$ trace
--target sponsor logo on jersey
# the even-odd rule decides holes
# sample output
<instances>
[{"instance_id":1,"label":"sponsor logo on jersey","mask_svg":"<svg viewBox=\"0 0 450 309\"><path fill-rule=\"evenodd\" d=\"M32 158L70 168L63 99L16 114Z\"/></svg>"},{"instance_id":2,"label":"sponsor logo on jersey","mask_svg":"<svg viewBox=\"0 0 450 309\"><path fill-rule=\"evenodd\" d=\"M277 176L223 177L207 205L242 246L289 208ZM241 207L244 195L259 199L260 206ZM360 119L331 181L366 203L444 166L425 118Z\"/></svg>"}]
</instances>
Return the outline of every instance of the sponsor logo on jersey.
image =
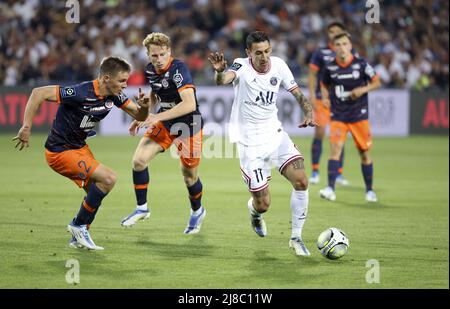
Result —
<instances>
[{"instance_id":1,"label":"sponsor logo on jersey","mask_svg":"<svg viewBox=\"0 0 450 309\"><path fill-rule=\"evenodd\" d=\"M359 70L361 67L359 63L355 64L352 65L352 69L357 70Z\"/></svg>"},{"instance_id":2,"label":"sponsor logo on jersey","mask_svg":"<svg viewBox=\"0 0 450 309\"><path fill-rule=\"evenodd\" d=\"M242 66L242 65L236 62L235 63L234 62L230 68L230 70L234 70L235 71L239 70Z\"/></svg>"},{"instance_id":3,"label":"sponsor logo on jersey","mask_svg":"<svg viewBox=\"0 0 450 309\"><path fill-rule=\"evenodd\" d=\"M60 95L62 98L75 96L76 94L75 88L71 87L67 87L65 88L61 88L60 91Z\"/></svg>"}]
</instances>

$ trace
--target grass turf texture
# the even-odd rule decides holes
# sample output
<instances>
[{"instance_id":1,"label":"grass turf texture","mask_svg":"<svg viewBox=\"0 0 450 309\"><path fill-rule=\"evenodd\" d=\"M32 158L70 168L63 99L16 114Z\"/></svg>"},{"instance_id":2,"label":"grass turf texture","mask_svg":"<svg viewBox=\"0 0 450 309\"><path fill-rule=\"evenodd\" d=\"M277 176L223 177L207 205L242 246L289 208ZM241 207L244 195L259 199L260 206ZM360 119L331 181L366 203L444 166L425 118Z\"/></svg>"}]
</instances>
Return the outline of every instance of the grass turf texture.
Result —
<instances>
[{"instance_id":1,"label":"grass turf texture","mask_svg":"<svg viewBox=\"0 0 450 309\"><path fill-rule=\"evenodd\" d=\"M372 153L374 160L374 187L381 202L369 205L364 199L364 187L358 154L351 141L346 145L345 176L352 184L348 187L337 187L337 201L333 203L319 199L318 190L326 185L328 142L324 142L324 149L321 162L321 185L310 186L310 206L303 237L312 254L309 258L297 257L288 247L291 214L289 203L291 186L274 168L270 185L272 204L265 218L268 228L268 237L259 238L251 228L246 205L249 195L240 175L238 159L203 159L199 172L204 186L203 204L209 211L199 235L182 235L189 217L189 203L177 160L166 153L159 155L150 165L149 203L152 211L151 219L128 230L120 226L120 220L134 209L135 201L131 173L131 159L139 138L121 137L98 137L88 141L96 159L118 172L118 183L104 201L91 230L94 241L106 250L102 252L69 249L66 227L78 210L84 193L70 181L52 171L46 164L43 151L44 135L33 135L30 148L20 153L13 148L12 135L0 135L1 176L0 181L0 288L445 288L449 287L448 256L449 236L448 137L375 138ZM329 261L319 254L315 242L320 232L331 226L342 228L350 237L350 253L338 261ZM74 286L66 283L66 262L71 258L80 262L80 284ZM380 284L366 283L366 261L376 258L380 265ZM305 155L307 170L310 175L310 138L296 138L296 142Z\"/></svg>"}]
</instances>

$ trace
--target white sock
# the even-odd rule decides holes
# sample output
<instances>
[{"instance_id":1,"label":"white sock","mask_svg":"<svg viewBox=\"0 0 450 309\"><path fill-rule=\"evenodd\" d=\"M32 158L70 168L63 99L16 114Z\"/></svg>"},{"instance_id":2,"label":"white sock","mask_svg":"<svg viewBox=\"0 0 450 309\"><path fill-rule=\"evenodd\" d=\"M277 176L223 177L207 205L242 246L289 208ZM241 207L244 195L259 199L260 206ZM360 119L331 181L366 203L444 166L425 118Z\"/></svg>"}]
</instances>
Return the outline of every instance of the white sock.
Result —
<instances>
[{"instance_id":1,"label":"white sock","mask_svg":"<svg viewBox=\"0 0 450 309\"><path fill-rule=\"evenodd\" d=\"M291 237L300 237L301 239L302 230L307 214L308 209L309 195L308 189L303 191L299 190L292 190L291 198L290 202L292 217L292 230Z\"/></svg>"},{"instance_id":2,"label":"white sock","mask_svg":"<svg viewBox=\"0 0 450 309\"><path fill-rule=\"evenodd\" d=\"M250 212L251 215L254 216L260 216L260 212L259 214L255 209L253 205L253 198L250 198L248 201L248 208Z\"/></svg>"},{"instance_id":3,"label":"white sock","mask_svg":"<svg viewBox=\"0 0 450 309\"><path fill-rule=\"evenodd\" d=\"M148 209L147 203L146 203L142 205L137 205L137 210L145 211L149 210Z\"/></svg>"},{"instance_id":4,"label":"white sock","mask_svg":"<svg viewBox=\"0 0 450 309\"><path fill-rule=\"evenodd\" d=\"M191 213L191 214L195 216L198 216L202 211L202 207L203 209L202 205L200 208L195 211L194 212L191 207Z\"/></svg>"}]
</instances>

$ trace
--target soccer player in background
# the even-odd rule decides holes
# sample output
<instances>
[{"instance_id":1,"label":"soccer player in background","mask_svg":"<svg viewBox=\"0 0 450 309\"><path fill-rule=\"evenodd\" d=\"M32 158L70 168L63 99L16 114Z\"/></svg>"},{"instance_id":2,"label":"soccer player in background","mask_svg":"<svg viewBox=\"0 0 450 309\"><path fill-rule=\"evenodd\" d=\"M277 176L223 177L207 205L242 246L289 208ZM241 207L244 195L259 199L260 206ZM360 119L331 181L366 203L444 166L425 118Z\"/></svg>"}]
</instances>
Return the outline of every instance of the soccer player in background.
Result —
<instances>
[{"instance_id":1,"label":"soccer player in background","mask_svg":"<svg viewBox=\"0 0 450 309\"><path fill-rule=\"evenodd\" d=\"M145 120L148 114L148 101L141 93L136 104L121 92L127 87L127 82L131 68L126 61L118 57L110 56L101 61L99 79L65 87L56 85L34 88L27 103L24 115L23 124L13 141L18 140L16 148L20 145L19 151L28 146L34 116L40 106L45 100L55 102L59 105L56 116L45 144L45 155L49 166L56 172L72 180L87 193L83 200L78 214L68 226L68 230L73 234L69 246L76 248L85 248L93 250L103 250L101 246L96 246L89 233L89 226L93 221L103 200L116 184L116 173L110 168L102 164L96 160L85 141L87 137L95 134L94 128L97 123L106 117L114 106L119 107L136 119Z\"/></svg>"},{"instance_id":2,"label":"soccer player in background","mask_svg":"<svg viewBox=\"0 0 450 309\"><path fill-rule=\"evenodd\" d=\"M171 51L171 39L163 33L151 33L144 39L143 44L147 50L150 62L145 69L145 76L151 88L149 96L151 107L159 105L159 111L155 114L150 114L144 122L133 122L130 127L130 133L134 136L139 128L150 127L140 141L133 157L133 179L137 204L136 209L127 217L122 220L122 226L131 226L140 220L149 218L150 212L147 202L147 189L149 182L148 164L157 154L167 150L173 143L177 147L181 163L181 170L189 195L190 207L190 218L184 234L194 234L199 232L207 211L201 205L202 191L202 183L198 175L198 168L200 161L202 146L202 133L203 121L199 111L192 77L185 63L177 59L172 58Z\"/></svg>"},{"instance_id":3,"label":"soccer player in background","mask_svg":"<svg viewBox=\"0 0 450 309\"><path fill-rule=\"evenodd\" d=\"M280 172L293 186L290 203L292 218L292 230L289 246L294 249L297 255L306 256L310 255L302 239L302 230L307 214L309 198L308 191L308 180L305 172L303 156L284 130L277 116L276 101L280 86L291 92L300 105L305 115L304 121L298 127L315 126L312 107L300 90L287 64L280 58L271 56L272 49L268 35L263 32L256 31L248 35L246 39L246 47L247 58L237 58L226 72L227 63L222 53L217 52L211 53L208 58L215 71L215 83L221 85L233 83L235 95L231 115L229 131L231 143L237 143L240 160L240 166L243 178L251 195L247 205L250 213L251 223L254 230L261 238L267 235L267 229L262 214L268 210L270 203L270 195L268 187L272 167L276 166Z\"/></svg>"},{"instance_id":4,"label":"soccer player in background","mask_svg":"<svg viewBox=\"0 0 450 309\"><path fill-rule=\"evenodd\" d=\"M372 142L368 117L368 93L380 87L381 83L372 66L363 59L353 55L351 51L352 47L350 34L343 32L333 37L333 45L336 52L336 58L327 64L323 73L321 83L322 99L325 106L331 106L330 141L331 152L328 163L328 186L320 191L320 196L331 201L336 200L335 183L339 167L339 159L349 130L351 134L360 154L362 172L366 187L366 202L377 202L377 197L372 187L373 177L373 164L369 152Z\"/></svg>"},{"instance_id":5,"label":"soccer player in background","mask_svg":"<svg viewBox=\"0 0 450 309\"><path fill-rule=\"evenodd\" d=\"M345 31L344 25L338 22L332 22L327 27L327 34L329 41L328 46L317 48L313 53L309 65L308 81L309 97L314 109L314 114L318 125L314 129L314 136L311 149L312 153L312 174L309 180L309 183L314 184L318 184L320 180L319 167L322 150L322 142L326 132L326 127L330 121L330 109L324 105L321 98L320 85L320 81L326 64L335 58L335 51L331 42L334 36ZM343 148L339 162L340 162L338 173L336 178L336 182L345 186L349 184L342 174L343 168L344 152L344 148Z\"/></svg>"}]
</instances>

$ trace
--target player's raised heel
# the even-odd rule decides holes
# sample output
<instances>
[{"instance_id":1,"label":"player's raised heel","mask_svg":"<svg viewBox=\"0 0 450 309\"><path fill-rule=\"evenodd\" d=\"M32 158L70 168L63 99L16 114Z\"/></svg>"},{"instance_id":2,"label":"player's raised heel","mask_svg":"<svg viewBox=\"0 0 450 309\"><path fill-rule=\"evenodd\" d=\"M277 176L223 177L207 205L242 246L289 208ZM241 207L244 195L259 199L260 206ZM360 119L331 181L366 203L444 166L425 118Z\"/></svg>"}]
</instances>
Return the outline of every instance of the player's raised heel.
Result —
<instances>
[{"instance_id":1,"label":"player's raised heel","mask_svg":"<svg viewBox=\"0 0 450 309\"><path fill-rule=\"evenodd\" d=\"M254 209L252 204L253 198L249 198L251 199L248 202L248 207L250 214L250 218L252 227L256 234L261 237L265 237L267 234L267 228L264 220L261 214L256 213Z\"/></svg>"},{"instance_id":2,"label":"player's raised heel","mask_svg":"<svg viewBox=\"0 0 450 309\"><path fill-rule=\"evenodd\" d=\"M310 252L309 251L306 247L302 239L298 237L294 237L290 239L289 243L289 247L295 250L296 255L301 256L310 256Z\"/></svg>"},{"instance_id":3,"label":"player's raised heel","mask_svg":"<svg viewBox=\"0 0 450 309\"><path fill-rule=\"evenodd\" d=\"M320 197L331 201L335 201L336 199L336 195L334 191L331 187L326 187L326 188L319 190Z\"/></svg>"},{"instance_id":4,"label":"player's raised heel","mask_svg":"<svg viewBox=\"0 0 450 309\"><path fill-rule=\"evenodd\" d=\"M202 223L206 215L206 209L202 207L201 210L200 215L199 213L196 217L193 213L192 208L190 218L188 225L184 231L184 234L195 234L199 232L201 228Z\"/></svg>"},{"instance_id":5,"label":"player's raised heel","mask_svg":"<svg viewBox=\"0 0 450 309\"><path fill-rule=\"evenodd\" d=\"M342 186L349 186L349 181L342 176L344 175L338 175L336 178L336 183Z\"/></svg>"},{"instance_id":6,"label":"player's raised heel","mask_svg":"<svg viewBox=\"0 0 450 309\"><path fill-rule=\"evenodd\" d=\"M366 194L365 198L367 202L377 202L378 200L376 195L374 191L370 190L371 191L367 191Z\"/></svg>"},{"instance_id":7,"label":"player's raised heel","mask_svg":"<svg viewBox=\"0 0 450 309\"><path fill-rule=\"evenodd\" d=\"M318 172L317 171L313 171L311 177L309 179L309 183L312 184L318 184L320 181L320 177Z\"/></svg>"},{"instance_id":8,"label":"player's raised heel","mask_svg":"<svg viewBox=\"0 0 450 309\"><path fill-rule=\"evenodd\" d=\"M150 215L150 210L143 210L135 209L132 213L121 221L121 225L125 227L130 227L134 225L139 221L141 220L145 220L149 219Z\"/></svg>"},{"instance_id":9,"label":"player's raised heel","mask_svg":"<svg viewBox=\"0 0 450 309\"><path fill-rule=\"evenodd\" d=\"M99 246L96 246L91 237L87 228L87 225L75 225L74 223L70 223L68 226L68 230L76 240L77 244L90 250L104 250L104 248Z\"/></svg>"}]
</instances>

